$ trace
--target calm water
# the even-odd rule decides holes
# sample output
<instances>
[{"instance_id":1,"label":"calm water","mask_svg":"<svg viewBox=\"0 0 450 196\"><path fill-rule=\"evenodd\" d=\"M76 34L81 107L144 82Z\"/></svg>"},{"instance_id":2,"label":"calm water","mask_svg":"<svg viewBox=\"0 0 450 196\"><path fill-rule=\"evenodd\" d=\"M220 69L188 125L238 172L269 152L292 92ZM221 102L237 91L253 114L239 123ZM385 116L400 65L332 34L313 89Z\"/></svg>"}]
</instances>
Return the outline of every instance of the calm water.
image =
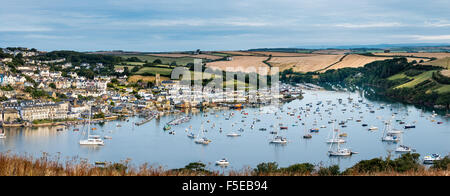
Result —
<instances>
[{"instance_id":1,"label":"calm water","mask_svg":"<svg viewBox=\"0 0 450 196\"><path fill-rule=\"evenodd\" d=\"M392 104L380 110L380 105L387 103L370 101L364 99L364 103L373 104L374 113L370 113L365 104L360 104L361 109L354 108L346 101L349 96L354 97L353 103L357 103L358 94L326 91L306 91L305 98L284 104L282 113L277 107L279 119L274 115L274 108L247 108L243 110L249 115L244 115L239 111L228 110L216 111L213 115L211 110L207 112L208 117L202 117L202 113L194 114L190 122L171 127L177 134L171 135L163 131L164 125L176 116L165 116L140 126L133 126L134 122L139 122L139 118L131 118L127 121L108 122L104 126L92 125L97 128L93 134L112 136L113 140L106 140L105 146L97 147L88 147L78 145L79 140L86 137L82 133L87 129L79 125L80 132L74 132L72 127L59 133L55 128L21 129L5 129L7 139L0 139L0 151L4 152L9 150L15 153L22 154L26 153L38 156L45 152L55 155L60 152L63 157L76 157L87 158L90 162L99 161L118 161L130 159L133 164L141 164L146 162L153 165L161 165L167 168L180 168L191 162L200 161L209 164L209 169L221 169L213 165L215 161L225 157L231 162L229 169L241 169L248 166L253 167L262 162L277 161L281 167L297 163L307 162L326 165L339 164L341 168L346 168L361 160L388 156L386 155L399 156L394 151L396 144L389 144L381 142L384 125L383 121L391 118L394 112L398 113L392 123L394 128L402 129L404 125L400 125L396 120L403 120L406 124L415 122L416 128L405 130L403 137L403 143L416 149L422 156L432 153L447 155L450 151L450 130L449 119L442 116L435 116L436 122L431 122L431 112L425 112L412 106L400 104ZM351 117L355 120L348 120L347 128L340 128L342 132L348 133L347 142L342 145L360 153L347 158L331 158L326 155L329 147L325 142L330 132L332 124L328 124L329 120L335 119L339 122ZM207 131L206 136L213 141L207 146L196 144L188 138L185 129L192 125L194 133L198 133L202 120ZM280 122L289 129L279 131L280 135L287 137L289 143L285 145L273 145L268 142L274 137L269 132L274 129L269 125L277 126ZM328 128L321 128L319 133L313 133L313 138L308 140L302 138L305 132L305 127L301 123L305 123L307 129L324 125ZM299 109L294 116L286 114L296 108L305 107L308 102L314 104L306 118L304 110L301 115ZM241 137L230 138L225 135L232 131L242 133ZM230 114L232 111L235 115L226 121L223 113ZM378 131L367 131L370 126L380 127ZM254 129L249 129L255 118L262 120L255 123ZM325 110L328 108L333 108L331 117ZM326 100L330 100L337 106L327 105ZM319 106L321 114L313 114ZM343 98L342 104L338 104L337 98ZM317 101L322 101L324 106L316 105ZM244 128L245 132L238 132L240 128ZM317 119L317 126L311 125ZM120 123L123 127L117 127L116 123ZM361 127L364 122L369 127ZM264 127L268 131L258 131ZM302 120L296 119L299 114ZM223 133L218 132L221 126ZM297 122L299 126L291 126ZM211 128L214 122L216 127ZM360 118L362 122L355 121ZM349 112L352 108L355 112ZM344 107L347 111L343 112Z\"/></svg>"}]
</instances>

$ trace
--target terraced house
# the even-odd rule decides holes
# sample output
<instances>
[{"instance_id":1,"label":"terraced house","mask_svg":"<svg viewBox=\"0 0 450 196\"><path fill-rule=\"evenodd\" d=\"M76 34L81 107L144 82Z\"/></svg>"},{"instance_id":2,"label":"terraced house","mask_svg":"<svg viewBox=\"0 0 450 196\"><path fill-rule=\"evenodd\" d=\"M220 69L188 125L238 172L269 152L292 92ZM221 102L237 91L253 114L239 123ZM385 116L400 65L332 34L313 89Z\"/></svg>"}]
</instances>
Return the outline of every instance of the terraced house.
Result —
<instances>
[{"instance_id":1,"label":"terraced house","mask_svg":"<svg viewBox=\"0 0 450 196\"><path fill-rule=\"evenodd\" d=\"M20 112L22 119L28 121L48 119L54 120L55 119L66 119L69 111L69 104L64 102L56 103L51 102L47 102L45 103L36 103L22 106Z\"/></svg>"}]
</instances>

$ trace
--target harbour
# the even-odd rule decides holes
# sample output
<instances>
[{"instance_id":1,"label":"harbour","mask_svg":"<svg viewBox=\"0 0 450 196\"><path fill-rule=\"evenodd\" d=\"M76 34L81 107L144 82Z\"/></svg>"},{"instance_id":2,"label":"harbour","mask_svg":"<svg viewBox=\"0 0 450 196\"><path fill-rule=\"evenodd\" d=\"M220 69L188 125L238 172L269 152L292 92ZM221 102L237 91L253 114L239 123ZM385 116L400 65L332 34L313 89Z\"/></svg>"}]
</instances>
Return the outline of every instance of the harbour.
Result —
<instances>
[{"instance_id":1,"label":"harbour","mask_svg":"<svg viewBox=\"0 0 450 196\"><path fill-rule=\"evenodd\" d=\"M450 133L449 118L408 105L379 101L371 101L356 93L319 90L304 90L304 98L283 103L279 106L245 107L241 109L207 109L196 112L182 112L156 116L149 120L145 117L133 116L125 120L110 121L102 123L92 124L92 134L111 138L104 141L104 146L81 146L77 142L86 137L87 125L81 124L67 127L62 130L56 127L30 127L3 128L6 138L0 140L0 151L21 154L26 153L37 157L45 152L51 155L59 154L65 158L76 157L86 159L90 162L118 162L128 160L134 164L148 163L155 166L162 166L170 169L183 167L189 163L199 161L206 163L211 170L239 170L248 167L253 167L262 162L276 162L283 166L306 162L325 166L337 164L342 168L347 168L361 160L390 156L397 157L402 153L396 152L401 145L409 147L423 156L430 154L448 155L450 148ZM402 130L401 142L382 142L387 121L391 123L392 130ZM334 143L339 144L339 148L345 148L357 153L350 156L330 156L329 151L336 147ZM211 140L207 145L195 143L196 138L189 138L188 134L201 135ZM215 162L224 158L230 163L227 167L216 166ZM326 142L338 137L346 142ZM170 124L170 132L163 129ZM340 129L337 133L333 133L333 129ZM147 122L139 126L135 123Z\"/></svg>"}]
</instances>

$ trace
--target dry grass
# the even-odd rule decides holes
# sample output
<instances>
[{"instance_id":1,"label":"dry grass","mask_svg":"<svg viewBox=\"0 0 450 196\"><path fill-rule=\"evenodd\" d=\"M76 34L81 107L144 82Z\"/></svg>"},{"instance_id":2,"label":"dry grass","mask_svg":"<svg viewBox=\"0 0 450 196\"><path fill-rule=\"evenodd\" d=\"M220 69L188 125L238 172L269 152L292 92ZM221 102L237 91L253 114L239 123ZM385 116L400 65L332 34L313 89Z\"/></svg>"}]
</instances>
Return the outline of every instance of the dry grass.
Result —
<instances>
[{"instance_id":1,"label":"dry grass","mask_svg":"<svg viewBox=\"0 0 450 196\"><path fill-rule=\"evenodd\" d=\"M450 70L444 70L440 72L441 74L447 77L450 77Z\"/></svg>"},{"instance_id":2,"label":"dry grass","mask_svg":"<svg viewBox=\"0 0 450 196\"><path fill-rule=\"evenodd\" d=\"M343 55L313 55L315 56L297 57L274 57L268 62L273 66L275 66L280 67L280 71L282 71L288 69L293 68L294 71L299 72L306 72L319 70L324 68L338 61Z\"/></svg>"},{"instance_id":3,"label":"dry grass","mask_svg":"<svg viewBox=\"0 0 450 196\"><path fill-rule=\"evenodd\" d=\"M73 158L63 163L60 156L52 157L45 153L39 158L35 158L31 156L23 156L13 155L9 153L0 153L0 176L196 176L203 175L210 176L221 176L226 174L216 171L209 171L205 172L201 171L185 170L168 170L160 166L151 166L147 164L140 165L139 167L134 167L126 160L119 163L108 164L103 167L97 167L89 163L84 159ZM399 173L394 171L370 173L352 173L346 175L357 176L450 176L450 171L427 169L422 168L416 171L410 171ZM256 173L250 168L245 168L239 171L235 170L230 171L225 175L234 176L317 176L317 173L288 173L284 172L266 173Z\"/></svg>"},{"instance_id":4,"label":"dry grass","mask_svg":"<svg viewBox=\"0 0 450 196\"><path fill-rule=\"evenodd\" d=\"M367 64L372 62L377 61L389 59L391 59L394 57L377 57L367 56L355 54L351 54L347 56L342 60L342 61L328 68L329 69L337 69L349 67L355 68L360 67L362 67ZM418 62L423 59L417 58L407 58L409 62L415 60Z\"/></svg>"},{"instance_id":5,"label":"dry grass","mask_svg":"<svg viewBox=\"0 0 450 196\"><path fill-rule=\"evenodd\" d=\"M260 67L269 69L269 67L262 61L267 60L267 57L242 56L234 56L232 61L218 61L209 63L208 62L206 66L214 69L226 70L224 71L241 72L248 73L257 71ZM262 72L259 74L268 74Z\"/></svg>"},{"instance_id":6,"label":"dry grass","mask_svg":"<svg viewBox=\"0 0 450 196\"><path fill-rule=\"evenodd\" d=\"M316 56L316 54L300 53L296 53L280 52L250 52L253 54L267 56L273 55L271 56L276 57L297 57L312 56Z\"/></svg>"},{"instance_id":7,"label":"dry grass","mask_svg":"<svg viewBox=\"0 0 450 196\"><path fill-rule=\"evenodd\" d=\"M130 82L134 83L140 80L143 80L145 82L155 82L155 76L145 76L137 75L133 75L128 78L128 82ZM160 79L161 81L170 80L170 78L162 76L160 76Z\"/></svg>"}]
</instances>

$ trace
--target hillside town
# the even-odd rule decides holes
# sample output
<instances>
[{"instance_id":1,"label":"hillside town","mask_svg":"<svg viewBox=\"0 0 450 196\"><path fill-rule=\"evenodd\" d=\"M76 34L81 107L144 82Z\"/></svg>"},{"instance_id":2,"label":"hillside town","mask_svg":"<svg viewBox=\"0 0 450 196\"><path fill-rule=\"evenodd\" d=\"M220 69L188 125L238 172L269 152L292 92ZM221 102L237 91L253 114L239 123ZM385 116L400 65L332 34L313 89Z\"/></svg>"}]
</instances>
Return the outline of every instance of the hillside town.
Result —
<instances>
[{"instance_id":1,"label":"hillside town","mask_svg":"<svg viewBox=\"0 0 450 196\"><path fill-rule=\"evenodd\" d=\"M39 60L39 56L46 53L33 49L21 48L1 49L0 68L0 87L1 113L0 120L3 127L24 126L43 126L81 122L89 115L88 109L91 105L93 119L102 120L114 119L153 112L168 113L194 108L215 107L238 108L247 106L257 106L263 104L269 104L274 99L278 100L287 96L277 93L273 93L269 90L264 91L245 88L235 89L224 89L219 92L211 88L203 87L199 89L181 83L177 80L156 80L151 84L141 82L133 83L127 81L127 76L122 69L109 70L111 74L95 74L90 77L79 73L84 73L88 70L98 71L109 68L101 62L72 64L68 59L62 58ZM282 86L281 91L290 97L294 95L302 95L298 88Z\"/></svg>"}]
</instances>

